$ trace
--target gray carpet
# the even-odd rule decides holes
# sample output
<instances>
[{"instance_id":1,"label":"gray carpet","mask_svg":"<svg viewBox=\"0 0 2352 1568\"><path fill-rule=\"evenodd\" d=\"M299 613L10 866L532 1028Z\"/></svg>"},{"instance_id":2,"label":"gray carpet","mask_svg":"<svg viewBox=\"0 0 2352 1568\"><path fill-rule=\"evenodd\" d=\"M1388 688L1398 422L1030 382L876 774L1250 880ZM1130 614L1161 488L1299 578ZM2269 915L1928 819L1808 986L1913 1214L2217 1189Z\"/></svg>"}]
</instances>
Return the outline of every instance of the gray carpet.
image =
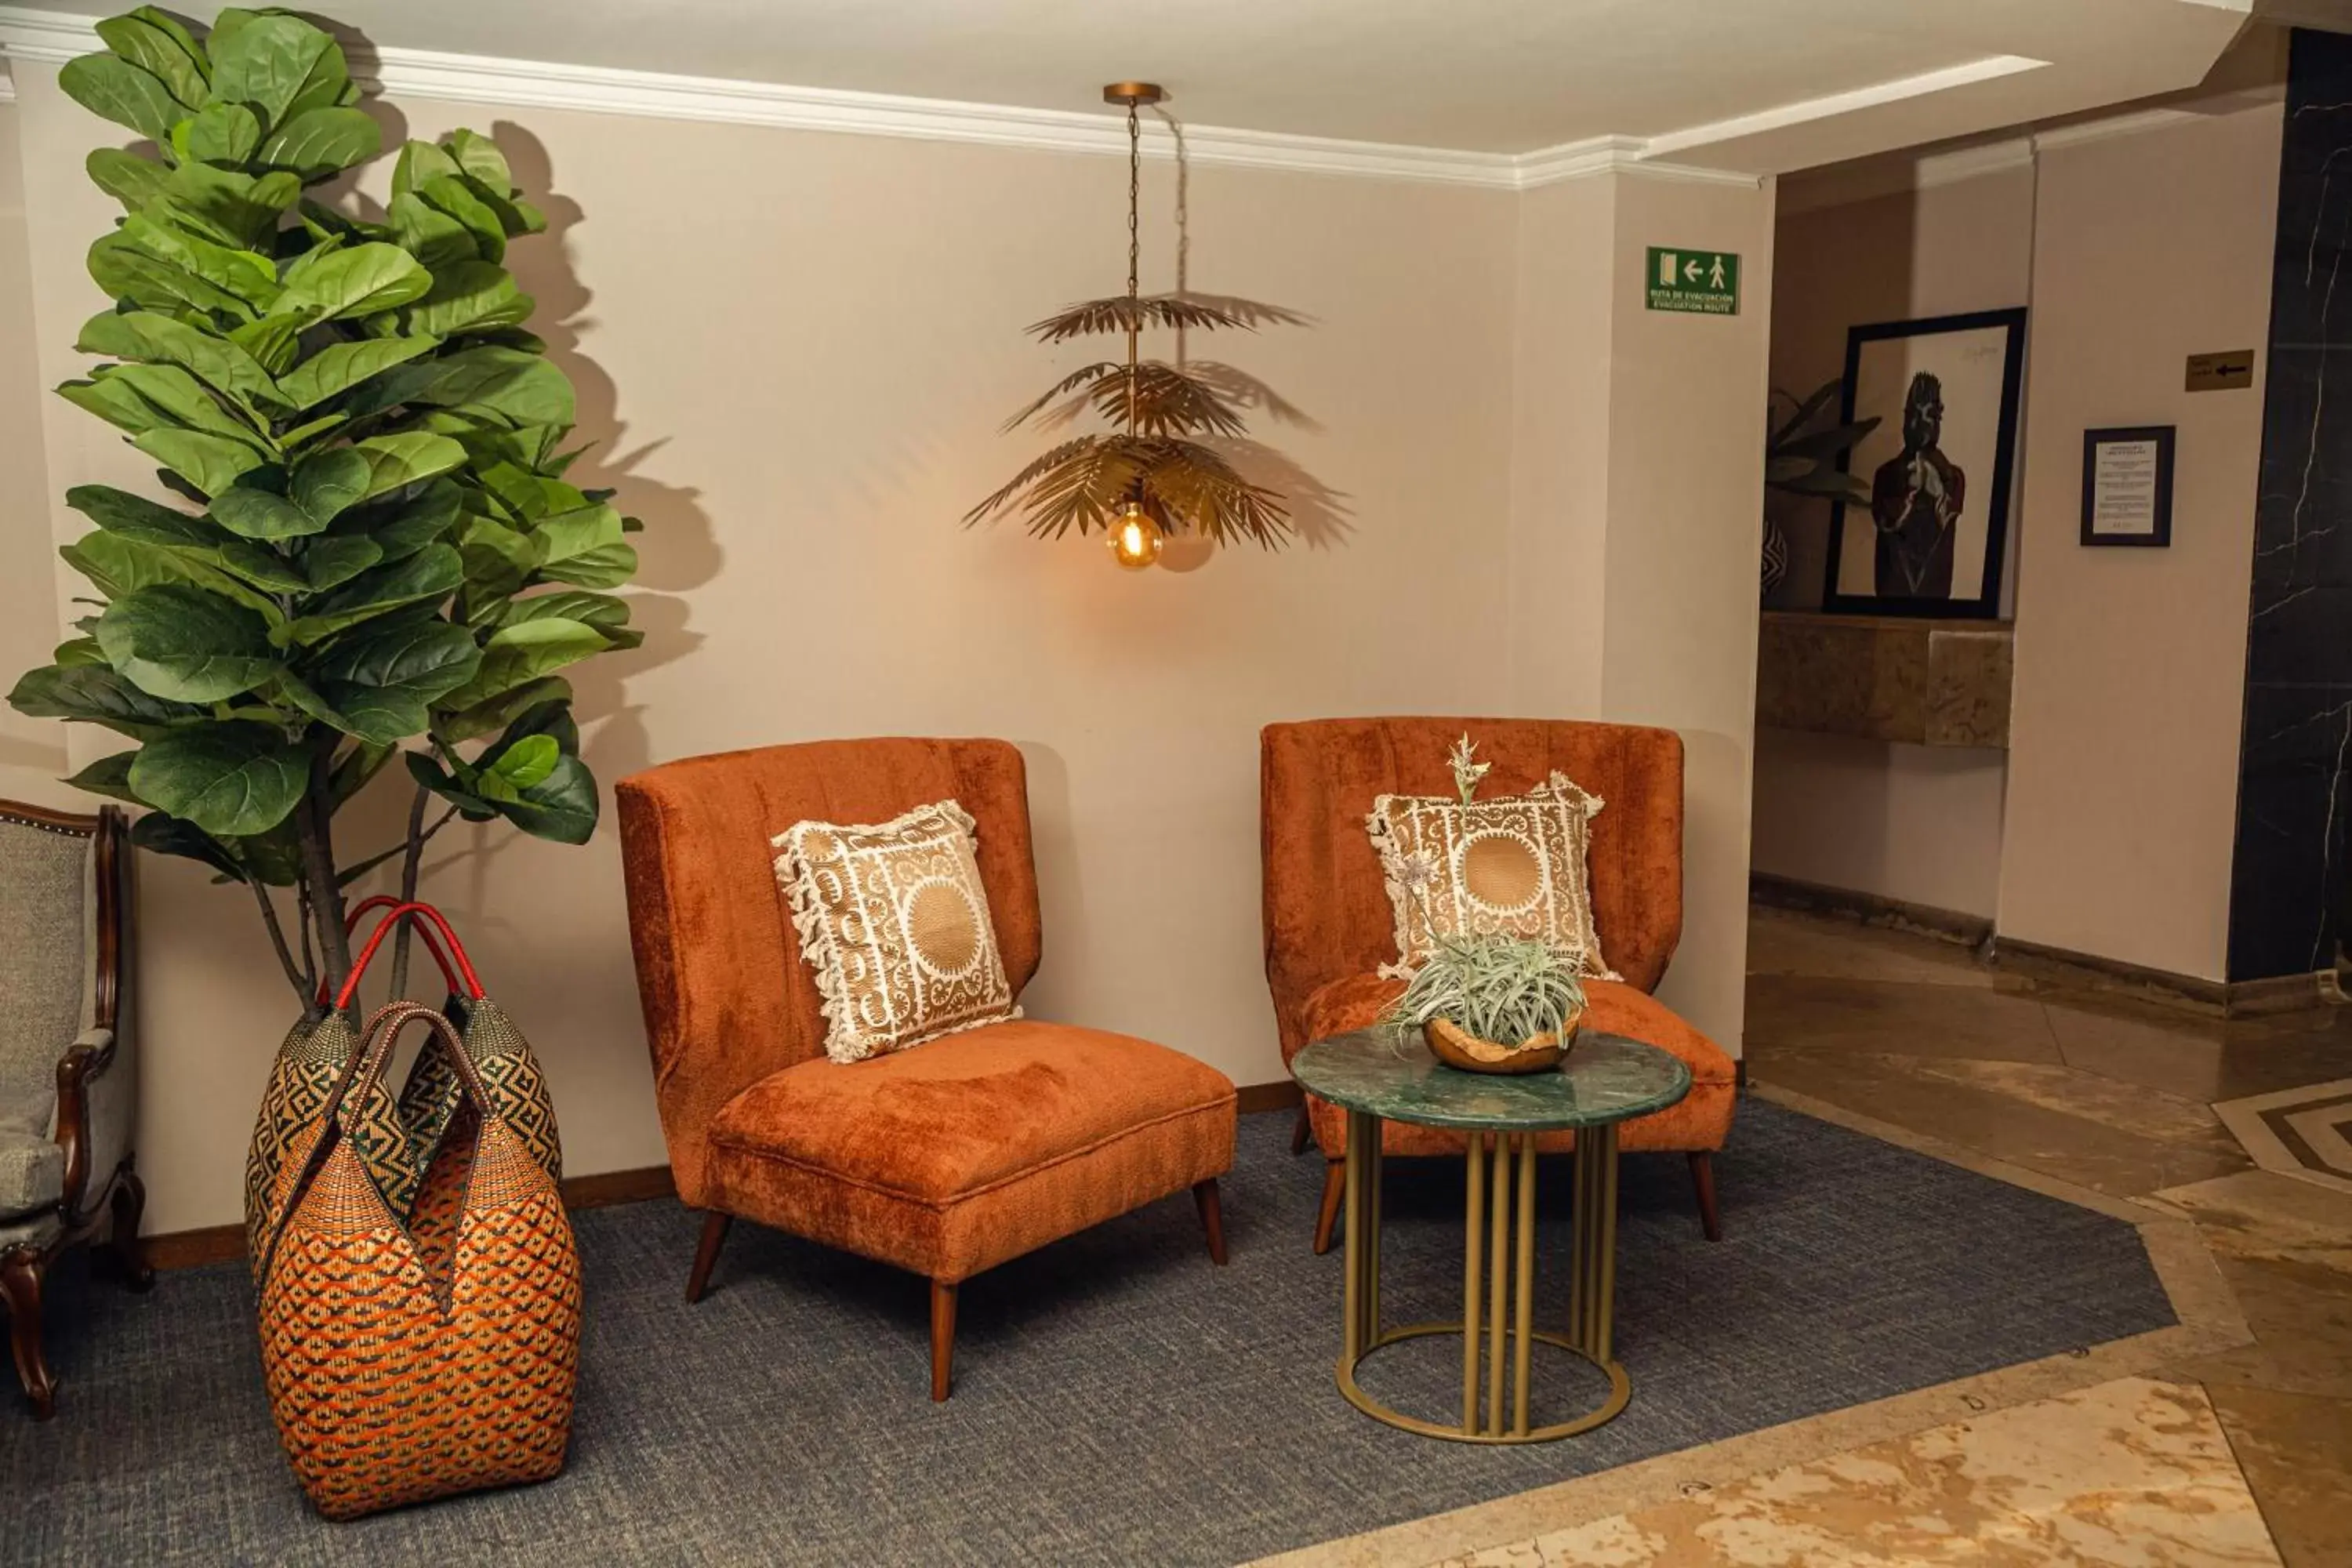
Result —
<instances>
[{"instance_id":1,"label":"gray carpet","mask_svg":"<svg viewBox=\"0 0 2352 1568\"><path fill-rule=\"evenodd\" d=\"M1702 1241L1678 1156L1628 1156L1624 1179L1619 1348L1635 1385L1632 1408L1596 1435L1505 1451L1425 1440L1376 1426L1334 1390L1341 1259L1307 1251L1322 1162L1286 1154L1287 1116L1244 1117L1239 1165L1224 1186L1233 1266L1208 1264L1190 1200L1180 1196L967 1284L954 1399L928 1403L924 1289L910 1277L739 1225L702 1305L679 1300L697 1222L670 1202L581 1215L589 1320L571 1467L556 1482L330 1526L310 1515L280 1458L263 1396L241 1265L168 1275L142 1300L70 1268L50 1313L62 1407L44 1427L0 1399L0 1557L41 1563L635 1564L1222 1564L1433 1512L2174 1321L2134 1231L2114 1221L1750 1099L1718 1163L1728 1240ZM1391 1321L1458 1312L1462 1176L1454 1162L1391 1163L1385 1285ZM1383 1352L1366 1370L1382 1395L1440 1417L1458 1394L1458 1346L1438 1339ZM1540 1322L1564 1317L1566 1162L1545 1164ZM1556 1352L1538 1356L1538 1418L1591 1394Z\"/></svg>"}]
</instances>

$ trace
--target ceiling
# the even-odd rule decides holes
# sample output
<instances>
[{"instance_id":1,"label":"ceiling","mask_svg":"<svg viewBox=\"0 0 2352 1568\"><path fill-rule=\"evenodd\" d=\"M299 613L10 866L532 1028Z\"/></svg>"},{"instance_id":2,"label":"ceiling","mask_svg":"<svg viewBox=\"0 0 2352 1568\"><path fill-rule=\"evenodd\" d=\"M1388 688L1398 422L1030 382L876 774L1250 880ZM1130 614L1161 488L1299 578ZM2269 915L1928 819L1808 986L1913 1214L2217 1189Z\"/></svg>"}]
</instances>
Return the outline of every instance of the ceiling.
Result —
<instances>
[{"instance_id":1,"label":"ceiling","mask_svg":"<svg viewBox=\"0 0 2352 1568\"><path fill-rule=\"evenodd\" d=\"M1166 84L1171 110L1192 124L1487 153L1522 154L1611 135L1650 144L1652 153L1710 166L1769 173L2190 86L2245 21L2248 0L330 0L329 8L381 50L418 50L1054 110L1100 110L1100 83L1139 75ZM41 9L106 15L118 0L47 0Z\"/></svg>"}]
</instances>

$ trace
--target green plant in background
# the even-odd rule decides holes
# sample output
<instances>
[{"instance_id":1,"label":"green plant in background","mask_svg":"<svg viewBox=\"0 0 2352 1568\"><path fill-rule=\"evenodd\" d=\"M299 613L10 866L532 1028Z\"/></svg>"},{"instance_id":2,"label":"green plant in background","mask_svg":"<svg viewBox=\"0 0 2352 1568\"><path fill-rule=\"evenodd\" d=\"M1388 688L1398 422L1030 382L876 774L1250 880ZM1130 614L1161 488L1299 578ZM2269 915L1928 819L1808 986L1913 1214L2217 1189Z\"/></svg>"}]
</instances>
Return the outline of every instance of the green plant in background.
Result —
<instances>
[{"instance_id":1,"label":"green plant in background","mask_svg":"<svg viewBox=\"0 0 2352 1568\"><path fill-rule=\"evenodd\" d=\"M1801 401L1780 388L1771 392L1772 420L1767 439L1765 481L1767 489L1795 496L1820 497L1866 507L1870 501L1869 487L1858 478L1837 468L1837 459L1882 423L1876 416L1852 423L1821 424L1843 388L1843 380L1832 380ZM1791 411L1783 418L1778 411L1785 402Z\"/></svg>"},{"instance_id":2,"label":"green plant in background","mask_svg":"<svg viewBox=\"0 0 2352 1568\"><path fill-rule=\"evenodd\" d=\"M1462 937L1441 936L1381 1022L1396 1029L1416 1028L1434 1019L1444 1019L1480 1040L1512 1046L1557 1031L1584 1010L1585 1001L1576 961L1540 942L1496 934Z\"/></svg>"},{"instance_id":3,"label":"green plant in background","mask_svg":"<svg viewBox=\"0 0 2352 1568\"><path fill-rule=\"evenodd\" d=\"M121 429L152 459L173 504L95 484L66 495L98 528L62 552L98 593L51 664L23 676L9 699L25 714L103 725L140 743L82 770L70 783L149 808L131 836L147 848L197 859L253 890L288 979L305 1001L348 973L341 888L395 856L412 893L423 845L455 816L575 844L592 835L599 806L560 668L638 642L618 587L637 565L610 495L565 482L574 391L525 326L534 304L502 264L509 242L545 227L491 141L466 130L400 151L383 223L303 194L379 155L380 136L331 36L289 11L225 9L207 33L144 5L97 25L108 50L67 63L59 82L78 102L153 143L91 153L89 174L126 212L89 250L89 273L116 304L83 327L78 348L104 362L58 393ZM338 856L332 818L397 755L416 786L404 841L352 864ZM273 889L292 889L298 917L290 942Z\"/></svg>"}]
</instances>

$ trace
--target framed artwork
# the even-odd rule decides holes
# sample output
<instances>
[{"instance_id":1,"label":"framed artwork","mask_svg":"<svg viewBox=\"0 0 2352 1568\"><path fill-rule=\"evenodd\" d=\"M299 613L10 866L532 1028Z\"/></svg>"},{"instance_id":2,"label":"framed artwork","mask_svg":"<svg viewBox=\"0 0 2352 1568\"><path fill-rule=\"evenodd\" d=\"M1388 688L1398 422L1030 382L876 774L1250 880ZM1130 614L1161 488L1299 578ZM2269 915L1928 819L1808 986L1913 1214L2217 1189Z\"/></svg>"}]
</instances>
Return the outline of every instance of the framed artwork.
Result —
<instances>
[{"instance_id":1,"label":"framed artwork","mask_svg":"<svg viewBox=\"0 0 2352 1568\"><path fill-rule=\"evenodd\" d=\"M2166 426L2085 430L2084 443L2081 543L2085 546L2166 547L2169 545L2176 426Z\"/></svg>"},{"instance_id":2,"label":"framed artwork","mask_svg":"<svg viewBox=\"0 0 2352 1568\"><path fill-rule=\"evenodd\" d=\"M1848 333L1842 423L1877 417L1879 424L1840 459L1870 493L1870 504L1832 502L1823 606L1829 612L1989 618L1998 616L2020 405L2026 310L2021 308L1854 327Z\"/></svg>"}]
</instances>

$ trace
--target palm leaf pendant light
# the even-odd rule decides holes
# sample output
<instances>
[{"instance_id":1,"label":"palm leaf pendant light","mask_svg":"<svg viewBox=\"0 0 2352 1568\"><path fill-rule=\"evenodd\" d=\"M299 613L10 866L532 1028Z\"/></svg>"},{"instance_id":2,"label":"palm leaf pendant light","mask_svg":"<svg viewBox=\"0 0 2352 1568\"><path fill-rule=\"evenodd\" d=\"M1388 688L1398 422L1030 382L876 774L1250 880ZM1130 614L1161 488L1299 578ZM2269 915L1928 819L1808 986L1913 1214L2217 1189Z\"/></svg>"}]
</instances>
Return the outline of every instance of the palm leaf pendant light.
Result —
<instances>
[{"instance_id":1,"label":"palm leaf pendant light","mask_svg":"<svg viewBox=\"0 0 2352 1568\"><path fill-rule=\"evenodd\" d=\"M1139 334L1148 326L1179 331L1255 330L1253 308L1171 293L1143 297L1139 291L1139 110L1165 96L1154 83L1123 82L1104 88L1105 100L1126 106L1129 144L1128 278L1125 294L1077 303L1027 329L1047 345L1080 336L1124 332L1126 359L1096 363L1066 375L1006 423L1009 431L1049 412L1071 412L1087 404L1117 428L1076 436L1045 453L966 516L967 526L1017 509L1033 536L1058 539L1075 528L1082 536L1100 529L1119 565L1139 571L1157 562L1166 533L1195 532L1219 544L1246 540L1269 549L1279 548L1293 532L1288 512L1276 493L1244 479L1224 457L1195 437L1241 437L1246 426L1233 402L1207 380L1178 363L1139 359ZM1255 316L1286 321L1287 313L1255 308Z\"/></svg>"}]
</instances>

